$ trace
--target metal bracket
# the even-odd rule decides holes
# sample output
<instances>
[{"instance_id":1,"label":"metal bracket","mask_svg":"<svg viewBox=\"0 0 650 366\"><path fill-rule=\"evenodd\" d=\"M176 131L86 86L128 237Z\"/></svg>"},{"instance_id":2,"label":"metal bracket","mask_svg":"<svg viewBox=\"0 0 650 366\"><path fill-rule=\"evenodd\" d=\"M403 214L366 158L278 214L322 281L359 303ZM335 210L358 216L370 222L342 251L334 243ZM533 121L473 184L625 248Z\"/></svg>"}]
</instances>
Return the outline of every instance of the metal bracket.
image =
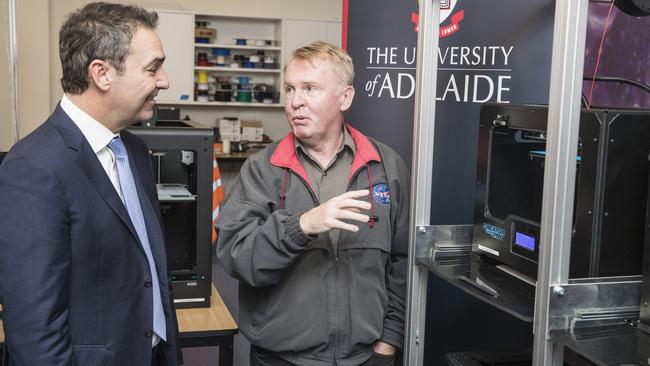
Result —
<instances>
[{"instance_id":1,"label":"metal bracket","mask_svg":"<svg viewBox=\"0 0 650 366\"><path fill-rule=\"evenodd\" d=\"M568 284L557 285L550 288L549 307L549 331L563 330L572 332L587 328L616 324L628 323L639 318L639 307L641 276L627 276L623 277L595 278L569 280Z\"/></svg>"},{"instance_id":2,"label":"metal bracket","mask_svg":"<svg viewBox=\"0 0 650 366\"><path fill-rule=\"evenodd\" d=\"M581 330L591 328L611 325L630 324L635 320L639 318L640 313L638 305L637 307L623 307L615 309L599 310L586 310L576 311L576 316L571 321L571 333L579 333Z\"/></svg>"},{"instance_id":3,"label":"metal bracket","mask_svg":"<svg viewBox=\"0 0 650 366\"><path fill-rule=\"evenodd\" d=\"M416 258L425 258L432 261L441 259L456 258L468 256L471 252L472 248L472 235L473 225L430 225L428 226L418 226L416 232Z\"/></svg>"}]
</instances>

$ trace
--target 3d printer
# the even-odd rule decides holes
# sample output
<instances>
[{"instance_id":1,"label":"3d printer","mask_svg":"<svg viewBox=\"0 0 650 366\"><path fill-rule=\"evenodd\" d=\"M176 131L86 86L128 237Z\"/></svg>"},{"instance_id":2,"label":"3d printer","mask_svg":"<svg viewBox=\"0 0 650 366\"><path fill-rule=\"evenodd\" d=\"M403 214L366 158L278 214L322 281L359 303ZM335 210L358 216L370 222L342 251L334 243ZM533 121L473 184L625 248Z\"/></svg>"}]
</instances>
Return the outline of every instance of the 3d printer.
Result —
<instances>
[{"instance_id":1,"label":"3d printer","mask_svg":"<svg viewBox=\"0 0 650 366\"><path fill-rule=\"evenodd\" d=\"M149 148L157 182L157 188L164 224L169 277L172 284L176 308L203 307L210 307L211 280L212 173L213 129L188 121L157 121L153 127L130 127L129 131L141 137Z\"/></svg>"},{"instance_id":2,"label":"3d printer","mask_svg":"<svg viewBox=\"0 0 650 366\"><path fill-rule=\"evenodd\" d=\"M580 114L579 143L576 161L576 180L570 265L570 278L641 274L648 186L648 154L650 150L650 112L639 110L610 110L584 109ZM489 260L495 260L527 276L536 277L540 242L540 228L548 110L547 106L531 106L496 104L487 104L481 107L478 151L473 250Z\"/></svg>"}]
</instances>

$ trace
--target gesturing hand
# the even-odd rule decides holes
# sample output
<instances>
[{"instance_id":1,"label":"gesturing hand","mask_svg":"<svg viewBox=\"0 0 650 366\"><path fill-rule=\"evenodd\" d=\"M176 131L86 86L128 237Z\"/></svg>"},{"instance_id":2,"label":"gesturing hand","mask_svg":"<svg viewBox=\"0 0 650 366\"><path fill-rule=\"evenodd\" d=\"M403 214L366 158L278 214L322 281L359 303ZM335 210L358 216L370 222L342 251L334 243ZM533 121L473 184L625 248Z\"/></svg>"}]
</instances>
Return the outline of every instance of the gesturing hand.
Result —
<instances>
[{"instance_id":1,"label":"gesturing hand","mask_svg":"<svg viewBox=\"0 0 650 366\"><path fill-rule=\"evenodd\" d=\"M304 213L300 218L300 226L304 233L309 235L313 235L328 231L336 228L354 232L358 231L358 226L344 222L343 220L352 220L362 222L368 222L369 216L358 212L362 210L370 209L371 206L369 202L356 199L370 195L368 190L357 190L348 192L332 198L326 202Z\"/></svg>"}]
</instances>

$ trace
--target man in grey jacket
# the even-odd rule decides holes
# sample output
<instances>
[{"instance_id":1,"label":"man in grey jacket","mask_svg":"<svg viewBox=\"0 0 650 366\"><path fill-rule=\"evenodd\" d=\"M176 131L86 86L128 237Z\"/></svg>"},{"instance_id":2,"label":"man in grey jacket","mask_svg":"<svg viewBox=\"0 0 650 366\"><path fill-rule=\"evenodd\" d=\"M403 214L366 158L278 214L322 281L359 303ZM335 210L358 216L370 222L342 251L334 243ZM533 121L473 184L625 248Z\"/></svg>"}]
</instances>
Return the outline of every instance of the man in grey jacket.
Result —
<instances>
[{"instance_id":1,"label":"man in grey jacket","mask_svg":"<svg viewBox=\"0 0 650 366\"><path fill-rule=\"evenodd\" d=\"M408 232L409 174L405 164L392 149L365 136L344 122L344 113L350 106L354 96L352 59L337 47L324 42L315 42L295 51L285 67L285 109L292 130L287 136L246 161L241 170L233 192L226 200L217 224L220 233L216 254L229 273L240 281L240 329L251 342L251 365L369 366L394 364L395 351L403 345Z\"/></svg>"}]
</instances>

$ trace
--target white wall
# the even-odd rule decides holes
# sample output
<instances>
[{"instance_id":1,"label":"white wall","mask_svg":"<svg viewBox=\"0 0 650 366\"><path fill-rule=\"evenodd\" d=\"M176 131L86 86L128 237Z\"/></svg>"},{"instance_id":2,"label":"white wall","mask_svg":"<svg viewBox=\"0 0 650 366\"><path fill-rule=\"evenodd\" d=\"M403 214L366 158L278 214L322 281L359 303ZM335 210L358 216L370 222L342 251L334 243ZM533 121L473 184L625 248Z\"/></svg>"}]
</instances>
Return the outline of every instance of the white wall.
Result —
<instances>
[{"instance_id":1,"label":"white wall","mask_svg":"<svg viewBox=\"0 0 650 366\"><path fill-rule=\"evenodd\" d=\"M10 120L11 116L10 109L11 105L10 100L10 67L8 49L9 45L8 40L9 36L8 31L8 0L3 0L0 9L0 19L4 22L3 26L0 30L0 151L6 151L11 145L11 124Z\"/></svg>"},{"instance_id":2,"label":"white wall","mask_svg":"<svg viewBox=\"0 0 650 366\"><path fill-rule=\"evenodd\" d=\"M49 46L49 0L16 0L16 24L17 44L18 100L19 136L23 137L43 122L49 114L50 108L50 71ZM1 14L0 47L0 150L7 150L12 143L10 83L11 79L10 69L11 65L8 54L9 43L8 0L2 0Z\"/></svg>"},{"instance_id":3,"label":"white wall","mask_svg":"<svg viewBox=\"0 0 650 366\"><path fill-rule=\"evenodd\" d=\"M50 43L47 36L50 29L49 0L16 0L17 45L18 69L18 99L19 137L24 137L42 123L51 112L50 101L51 101L50 88L51 61L48 57L50 49Z\"/></svg>"}]
</instances>

